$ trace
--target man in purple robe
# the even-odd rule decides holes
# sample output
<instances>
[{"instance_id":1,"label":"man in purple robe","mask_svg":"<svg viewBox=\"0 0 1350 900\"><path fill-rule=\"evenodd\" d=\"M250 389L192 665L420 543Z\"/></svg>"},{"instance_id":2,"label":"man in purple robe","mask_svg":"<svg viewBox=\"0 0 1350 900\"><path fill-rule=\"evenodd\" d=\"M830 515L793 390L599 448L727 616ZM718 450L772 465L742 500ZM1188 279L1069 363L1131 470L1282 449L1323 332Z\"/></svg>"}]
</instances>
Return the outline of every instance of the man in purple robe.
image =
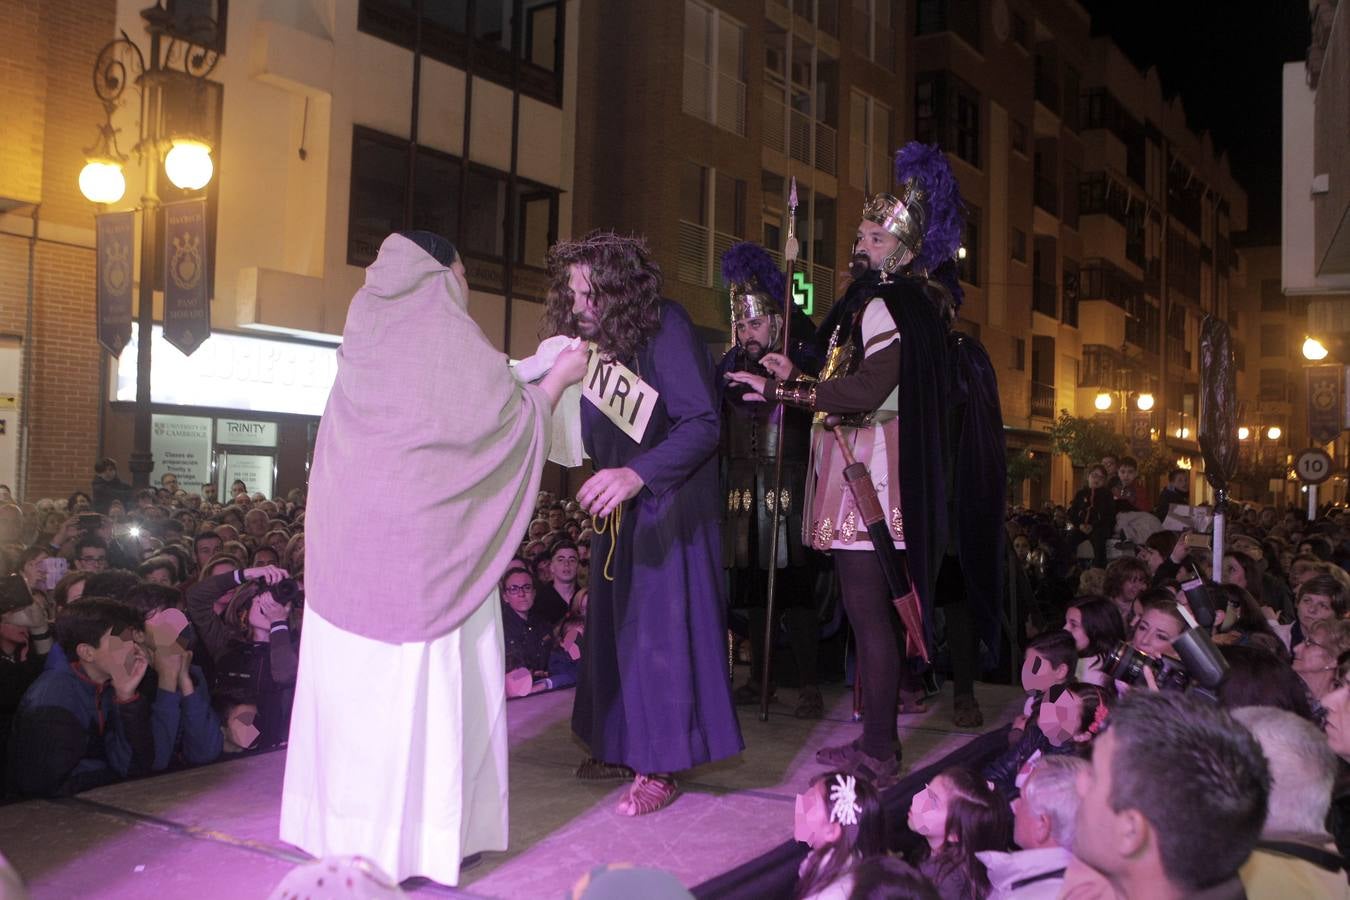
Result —
<instances>
[{"instance_id":1,"label":"man in purple robe","mask_svg":"<svg viewBox=\"0 0 1350 900\"><path fill-rule=\"evenodd\" d=\"M551 249L547 329L593 342L599 355L583 384L582 421L584 446L597 471L579 490L578 500L597 522L590 555L592 572L584 652L573 715L573 729L593 754L576 772L580 778L634 777L617 810L632 817L656 811L673 801L677 791L674 773L739 753L743 746L733 706L726 657L717 458L720 423L711 359L684 309L661 297L662 277L642 240L594 231L581 240L561 243ZM644 422L632 415L638 395L651 414ZM630 393L621 403L611 388L621 378Z\"/></svg>"}]
</instances>

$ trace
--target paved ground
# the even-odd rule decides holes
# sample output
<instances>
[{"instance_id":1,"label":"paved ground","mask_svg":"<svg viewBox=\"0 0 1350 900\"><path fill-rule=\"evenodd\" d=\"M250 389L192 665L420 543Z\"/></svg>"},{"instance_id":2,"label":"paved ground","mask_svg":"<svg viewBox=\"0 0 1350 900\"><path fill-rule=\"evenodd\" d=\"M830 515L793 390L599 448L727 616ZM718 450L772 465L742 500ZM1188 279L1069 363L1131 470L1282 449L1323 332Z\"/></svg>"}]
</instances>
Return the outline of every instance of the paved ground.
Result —
<instances>
[{"instance_id":1,"label":"paved ground","mask_svg":"<svg viewBox=\"0 0 1350 900\"><path fill-rule=\"evenodd\" d=\"M851 694L837 686L826 690L827 719L806 723L791 717L792 691L782 690L767 722L760 722L754 708L743 709L741 722L748 749L737 759L707 766L688 774L678 801L658 815L629 821L612 812L622 790L621 783L585 784L570 775L583 752L568 730L572 696L570 690L510 702L511 851L487 855L456 890L427 883L406 885L420 895L515 898L560 897L577 878L599 863L625 861L666 868L690 887L780 844L791 833L794 795L817 769L812 756L819 747L852 738L859 727L850 721ZM27 879L33 898L264 898L289 869L306 856L275 838L285 752L275 752L92 791L71 800L33 802L0 808L0 850ZM950 686L925 715L901 717L906 770L929 764L962 745L971 736L953 728ZM1007 687L983 685L978 689L988 729L1006 723L1017 712L1022 692Z\"/></svg>"}]
</instances>

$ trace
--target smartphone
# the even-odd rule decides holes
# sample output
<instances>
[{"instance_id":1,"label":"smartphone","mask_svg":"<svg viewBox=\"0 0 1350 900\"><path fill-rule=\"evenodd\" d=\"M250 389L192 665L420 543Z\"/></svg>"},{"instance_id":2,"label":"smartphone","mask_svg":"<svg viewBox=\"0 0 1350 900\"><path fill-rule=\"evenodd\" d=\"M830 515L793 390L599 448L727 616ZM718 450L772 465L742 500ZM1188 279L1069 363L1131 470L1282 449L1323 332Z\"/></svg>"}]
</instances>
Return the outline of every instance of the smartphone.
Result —
<instances>
[{"instance_id":1,"label":"smartphone","mask_svg":"<svg viewBox=\"0 0 1350 900\"><path fill-rule=\"evenodd\" d=\"M1185 545L1190 548L1210 548L1210 535L1201 533L1189 533L1184 536Z\"/></svg>"},{"instance_id":2,"label":"smartphone","mask_svg":"<svg viewBox=\"0 0 1350 900\"><path fill-rule=\"evenodd\" d=\"M96 531L103 527L103 516L97 513L81 513L78 518L78 525L81 530L86 531Z\"/></svg>"},{"instance_id":3,"label":"smartphone","mask_svg":"<svg viewBox=\"0 0 1350 900\"><path fill-rule=\"evenodd\" d=\"M67 574L69 563L63 557L49 556L41 562L44 574L42 589L48 592L53 591L60 580Z\"/></svg>"}]
</instances>

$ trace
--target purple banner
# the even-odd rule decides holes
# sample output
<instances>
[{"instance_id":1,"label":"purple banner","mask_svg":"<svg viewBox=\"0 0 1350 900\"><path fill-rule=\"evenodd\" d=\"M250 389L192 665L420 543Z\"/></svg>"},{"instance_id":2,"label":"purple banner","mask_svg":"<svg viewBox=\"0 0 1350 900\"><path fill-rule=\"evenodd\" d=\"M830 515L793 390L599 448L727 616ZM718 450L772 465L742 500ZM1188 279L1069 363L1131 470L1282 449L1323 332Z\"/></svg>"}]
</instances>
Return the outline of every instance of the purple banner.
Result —
<instances>
[{"instance_id":1,"label":"purple banner","mask_svg":"<svg viewBox=\"0 0 1350 900\"><path fill-rule=\"evenodd\" d=\"M165 205L162 212L165 217L164 236L164 335L166 340L186 355L191 355L210 334L210 294L208 280L206 229L206 204L204 198Z\"/></svg>"},{"instance_id":2,"label":"purple banner","mask_svg":"<svg viewBox=\"0 0 1350 900\"><path fill-rule=\"evenodd\" d=\"M1134 409L1130 411L1129 421L1130 425L1129 440L1130 453L1139 461L1145 460L1151 453L1151 428L1152 416L1151 411Z\"/></svg>"},{"instance_id":3,"label":"purple banner","mask_svg":"<svg viewBox=\"0 0 1350 900\"><path fill-rule=\"evenodd\" d=\"M1312 445L1322 445L1336 438L1341 432L1344 425L1343 386L1345 369L1340 365L1307 366L1308 408L1308 427Z\"/></svg>"},{"instance_id":4,"label":"purple banner","mask_svg":"<svg viewBox=\"0 0 1350 900\"><path fill-rule=\"evenodd\" d=\"M134 211L101 214L96 216L97 287L96 296L98 341L114 358L119 357L130 338L132 322L132 284L134 241Z\"/></svg>"}]
</instances>

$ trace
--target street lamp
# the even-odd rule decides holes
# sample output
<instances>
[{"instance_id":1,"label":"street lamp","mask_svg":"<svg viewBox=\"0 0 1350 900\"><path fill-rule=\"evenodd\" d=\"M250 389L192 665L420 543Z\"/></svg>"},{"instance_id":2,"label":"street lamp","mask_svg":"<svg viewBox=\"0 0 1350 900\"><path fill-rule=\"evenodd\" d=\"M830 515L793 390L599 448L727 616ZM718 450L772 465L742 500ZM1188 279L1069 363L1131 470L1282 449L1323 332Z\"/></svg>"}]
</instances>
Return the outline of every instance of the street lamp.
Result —
<instances>
[{"instance_id":1,"label":"street lamp","mask_svg":"<svg viewBox=\"0 0 1350 900\"><path fill-rule=\"evenodd\" d=\"M1112 404L1112 398L1110 392L1099 392L1094 399L1094 405L1097 410L1102 411L1106 411L1110 409Z\"/></svg>"},{"instance_id":2,"label":"street lamp","mask_svg":"<svg viewBox=\"0 0 1350 900\"><path fill-rule=\"evenodd\" d=\"M1237 432L1239 440L1245 441L1249 439L1251 435L1251 430L1246 426L1240 426Z\"/></svg>"},{"instance_id":3,"label":"street lamp","mask_svg":"<svg viewBox=\"0 0 1350 900\"><path fill-rule=\"evenodd\" d=\"M1155 404L1155 399L1152 393L1145 392L1139 394L1136 399L1136 406L1141 411L1148 411L1152 410Z\"/></svg>"},{"instance_id":4,"label":"street lamp","mask_svg":"<svg viewBox=\"0 0 1350 900\"><path fill-rule=\"evenodd\" d=\"M1305 359L1312 361L1320 361L1326 358L1329 352L1325 345L1315 337L1307 336L1302 346L1302 353Z\"/></svg>"},{"instance_id":5,"label":"street lamp","mask_svg":"<svg viewBox=\"0 0 1350 900\"><path fill-rule=\"evenodd\" d=\"M160 2L140 12L151 40L148 58L124 31L97 54L93 74L94 89L106 113L95 144L85 151L87 162L79 177L80 192L93 203L108 204L122 199L126 185L123 169L128 159L119 149L112 115L125 103L128 86L141 96L137 141L132 149L145 169L144 191L141 200L142 228L137 319L137 371L133 449L129 462L134 488L146 487L154 467L151 446L151 387L154 274L157 270L156 220L160 201L157 184L159 164L163 162L170 181L179 189L196 190L208 184L213 172L209 145L199 139L204 128L199 116L198 94L219 59L217 51L178 34L174 17ZM216 35L216 22L198 20L194 26L198 35Z\"/></svg>"},{"instance_id":6,"label":"street lamp","mask_svg":"<svg viewBox=\"0 0 1350 900\"><path fill-rule=\"evenodd\" d=\"M1271 441L1278 441L1282 435L1282 429L1278 426L1272 425L1267 429L1266 434L1267 439Z\"/></svg>"}]
</instances>

